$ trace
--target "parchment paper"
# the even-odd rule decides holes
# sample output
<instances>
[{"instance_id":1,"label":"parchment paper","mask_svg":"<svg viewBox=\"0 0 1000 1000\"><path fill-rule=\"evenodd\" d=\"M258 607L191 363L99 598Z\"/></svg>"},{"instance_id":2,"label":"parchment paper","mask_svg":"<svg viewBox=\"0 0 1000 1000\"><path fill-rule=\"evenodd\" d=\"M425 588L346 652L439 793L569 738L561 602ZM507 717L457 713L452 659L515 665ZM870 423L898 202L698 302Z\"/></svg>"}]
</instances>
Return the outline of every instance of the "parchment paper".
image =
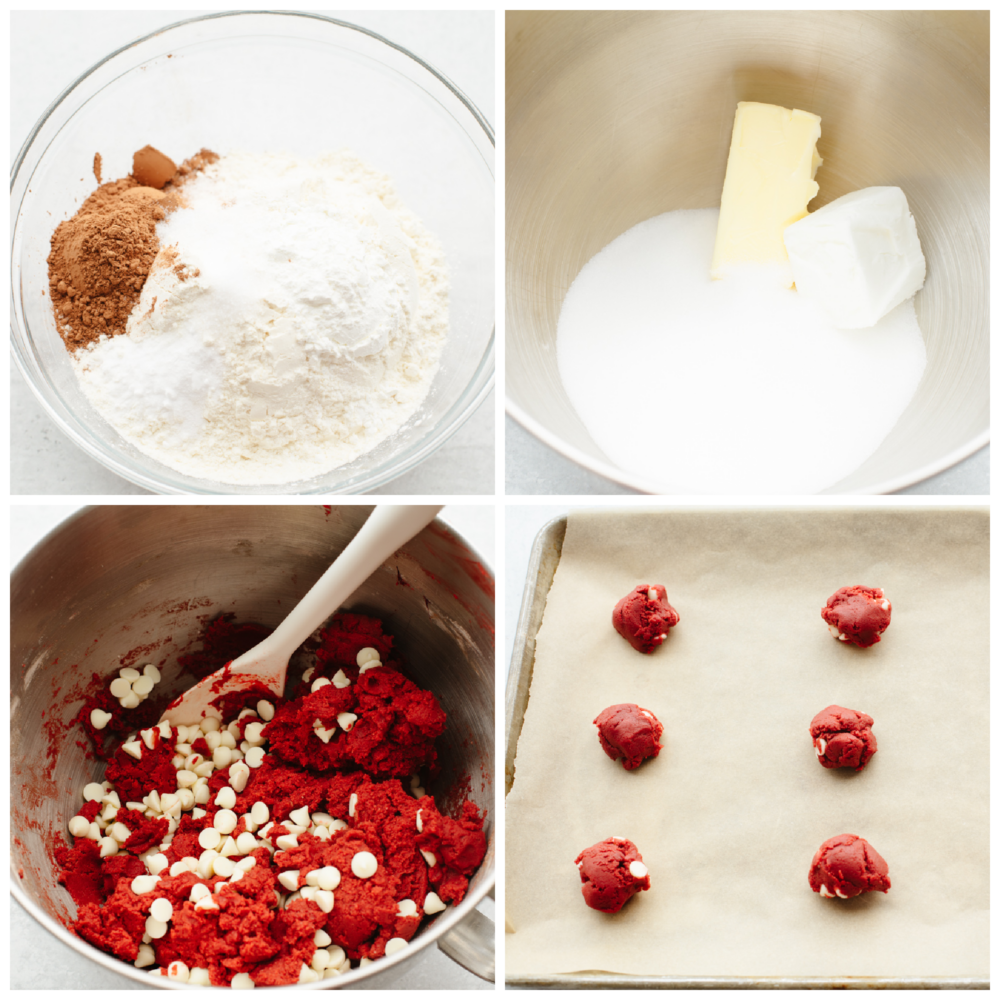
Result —
<instances>
[{"instance_id":1,"label":"parchment paper","mask_svg":"<svg viewBox=\"0 0 1000 1000\"><path fill-rule=\"evenodd\" d=\"M910 507L906 509L573 513L537 640L535 666L506 814L506 959L508 975L600 971L646 975L791 976L987 976L989 951L988 511ZM650 871L651 889L634 897L618 915L604 915L584 905L574 860L580 850L611 835L634 840ZM806 883L810 860L822 841L841 832L863 835L888 862L892 889L846 901L822 899ZM816 760L807 728L814 714L833 703L873 715L878 752L862 773L824 770ZM833 640L818 612L835 589L855 583L882 587L893 604L892 621L881 642L865 651ZM665 726L661 755L629 773L602 753L592 721L607 705L632 701L653 711ZM681 620L661 649L647 656L634 651L611 627L615 602L639 583L664 584Z\"/></svg>"}]
</instances>

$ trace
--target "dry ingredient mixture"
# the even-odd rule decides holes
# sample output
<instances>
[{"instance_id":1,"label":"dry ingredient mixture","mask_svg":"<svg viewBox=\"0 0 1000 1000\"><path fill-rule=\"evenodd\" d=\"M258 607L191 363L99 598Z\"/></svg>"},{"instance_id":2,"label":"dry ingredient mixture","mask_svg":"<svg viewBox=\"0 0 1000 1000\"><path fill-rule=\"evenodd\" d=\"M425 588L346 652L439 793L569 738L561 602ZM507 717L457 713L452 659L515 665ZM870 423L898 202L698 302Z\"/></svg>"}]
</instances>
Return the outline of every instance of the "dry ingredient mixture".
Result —
<instances>
[{"instance_id":1,"label":"dry ingredient mixture","mask_svg":"<svg viewBox=\"0 0 1000 1000\"><path fill-rule=\"evenodd\" d=\"M390 180L345 151L303 160L287 154L201 153L179 167L148 146L135 155L132 176L102 185L54 234L49 262L52 297L59 330L71 353L82 390L101 415L130 443L172 469L191 476L238 485L280 484L307 480L354 460L397 431L420 407L436 373L448 326L447 276L441 247L397 197Z\"/></svg>"},{"instance_id":2,"label":"dry ingredient mixture","mask_svg":"<svg viewBox=\"0 0 1000 1000\"><path fill-rule=\"evenodd\" d=\"M74 845L56 847L60 878L78 906L74 931L97 947L150 972L193 984L241 987L284 985L333 977L405 948L425 917L461 900L486 851L482 817L471 800L463 802L456 819L441 813L419 784L436 772L435 738L445 729L445 715L433 695L407 680L392 653L393 640L375 619L345 613L334 617L322 634L315 661L287 700L262 692L242 692L219 699L224 721L206 720L199 726L155 725L167 701L157 697L158 667L126 668L82 707L79 717L99 757L107 759L106 780L85 785L81 810L68 821ZM207 629L203 652L181 658L181 666L200 678L258 641L266 631L221 617Z\"/></svg>"}]
</instances>

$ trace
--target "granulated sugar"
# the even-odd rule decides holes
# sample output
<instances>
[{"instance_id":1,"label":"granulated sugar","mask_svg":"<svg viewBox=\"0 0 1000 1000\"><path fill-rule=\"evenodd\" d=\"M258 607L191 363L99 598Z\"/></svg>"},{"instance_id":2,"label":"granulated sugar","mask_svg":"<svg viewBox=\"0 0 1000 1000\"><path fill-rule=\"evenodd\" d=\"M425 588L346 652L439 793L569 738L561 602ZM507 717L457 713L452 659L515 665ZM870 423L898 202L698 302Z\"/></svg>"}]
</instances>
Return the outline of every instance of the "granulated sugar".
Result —
<instances>
[{"instance_id":1,"label":"granulated sugar","mask_svg":"<svg viewBox=\"0 0 1000 1000\"><path fill-rule=\"evenodd\" d=\"M641 223L611 243L583 267L566 296L558 323L558 363L563 384L582 422L609 459L624 470L654 481L663 492L718 493L814 493L830 487L859 467L878 447L912 398L926 365L926 352L911 299L895 308L875 328L843 331L831 327L807 299L786 288L769 266L746 265L723 280L712 281L709 272L719 213L717 209L675 211Z\"/></svg>"},{"instance_id":2,"label":"granulated sugar","mask_svg":"<svg viewBox=\"0 0 1000 1000\"><path fill-rule=\"evenodd\" d=\"M389 180L345 152L304 160L278 154L229 153L185 186L185 205L157 226L161 250L128 322L127 335L103 339L73 356L83 390L102 415L136 447L182 473L231 484L281 484L322 474L365 453L402 426L424 400L437 367L448 327L447 282L442 249L417 218L399 202Z\"/></svg>"}]
</instances>

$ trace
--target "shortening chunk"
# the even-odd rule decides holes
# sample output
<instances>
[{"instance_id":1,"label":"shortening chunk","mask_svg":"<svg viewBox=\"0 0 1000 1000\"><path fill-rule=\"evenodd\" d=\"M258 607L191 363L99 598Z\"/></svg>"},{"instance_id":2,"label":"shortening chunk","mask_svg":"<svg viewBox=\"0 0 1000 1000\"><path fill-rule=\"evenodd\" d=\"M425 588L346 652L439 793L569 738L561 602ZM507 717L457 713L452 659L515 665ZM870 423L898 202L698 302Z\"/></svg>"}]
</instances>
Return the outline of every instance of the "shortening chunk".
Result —
<instances>
[{"instance_id":1,"label":"shortening chunk","mask_svg":"<svg viewBox=\"0 0 1000 1000\"><path fill-rule=\"evenodd\" d=\"M819 117L808 112L753 102L740 102L737 107L722 196L717 235L711 270L712 279L722 278L728 265L747 263L784 265L787 270L785 284L791 288L793 280L783 237L786 227L807 215L807 205L817 195L819 188L814 178L822 160L815 147L821 133Z\"/></svg>"},{"instance_id":2,"label":"shortening chunk","mask_svg":"<svg viewBox=\"0 0 1000 1000\"><path fill-rule=\"evenodd\" d=\"M797 292L815 299L836 327L845 329L868 328L923 287L927 266L905 194L899 187L881 186L865 188L843 196L787 227L784 239Z\"/></svg>"}]
</instances>

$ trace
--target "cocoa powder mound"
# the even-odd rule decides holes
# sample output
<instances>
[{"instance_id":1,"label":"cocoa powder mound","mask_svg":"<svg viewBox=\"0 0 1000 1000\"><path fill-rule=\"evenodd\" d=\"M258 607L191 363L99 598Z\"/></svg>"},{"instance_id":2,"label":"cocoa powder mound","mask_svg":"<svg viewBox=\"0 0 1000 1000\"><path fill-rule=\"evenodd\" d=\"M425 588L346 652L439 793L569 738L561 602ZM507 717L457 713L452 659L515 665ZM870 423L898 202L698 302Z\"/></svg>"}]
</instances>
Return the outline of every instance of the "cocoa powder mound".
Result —
<instances>
[{"instance_id":1,"label":"cocoa powder mound","mask_svg":"<svg viewBox=\"0 0 1000 1000\"><path fill-rule=\"evenodd\" d=\"M68 350L74 351L103 337L124 334L127 320L140 295L160 246L155 225L183 203L180 190L185 182L219 157L210 151L203 150L181 164L161 191L142 184L133 176L102 184L88 197L73 217L59 224L53 235L48 259L50 293L58 330Z\"/></svg>"}]
</instances>

